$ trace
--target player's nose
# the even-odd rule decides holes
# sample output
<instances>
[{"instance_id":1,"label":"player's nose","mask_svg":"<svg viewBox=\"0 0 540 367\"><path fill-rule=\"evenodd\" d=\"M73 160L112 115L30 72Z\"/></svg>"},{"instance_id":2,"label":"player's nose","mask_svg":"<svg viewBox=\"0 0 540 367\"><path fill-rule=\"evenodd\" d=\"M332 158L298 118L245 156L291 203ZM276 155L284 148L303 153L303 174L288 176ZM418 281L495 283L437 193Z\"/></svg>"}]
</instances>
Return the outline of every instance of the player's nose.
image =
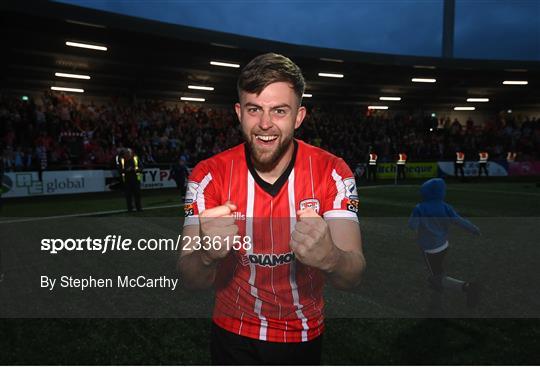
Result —
<instances>
[{"instance_id":1,"label":"player's nose","mask_svg":"<svg viewBox=\"0 0 540 367\"><path fill-rule=\"evenodd\" d=\"M266 130L270 129L273 125L273 124L270 113L269 111L265 111L267 112L262 113L259 122L259 126L262 130Z\"/></svg>"}]
</instances>

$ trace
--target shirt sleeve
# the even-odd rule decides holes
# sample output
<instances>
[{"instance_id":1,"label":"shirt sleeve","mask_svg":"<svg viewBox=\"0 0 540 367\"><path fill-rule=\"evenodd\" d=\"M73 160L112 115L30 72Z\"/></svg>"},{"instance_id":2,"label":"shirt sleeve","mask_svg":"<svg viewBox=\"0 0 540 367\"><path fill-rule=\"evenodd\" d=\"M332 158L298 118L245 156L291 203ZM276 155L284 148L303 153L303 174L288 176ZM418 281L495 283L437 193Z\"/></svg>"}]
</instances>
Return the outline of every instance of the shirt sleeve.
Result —
<instances>
[{"instance_id":1,"label":"shirt sleeve","mask_svg":"<svg viewBox=\"0 0 540 367\"><path fill-rule=\"evenodd\" d=\"M207 162L203 161L196 166L192 171L188 180L184 203L184 214L185 218L184 222L184 226L189 225L198 225L199 221L198 216L205 210L220 205L219 198L219 194L216 188L216 179L217 172L211 169L209 164Z\"/></svg>"},{"instance_id":2,"label":"shirt sleeve","mask_svg":"<svg viewBox=\"0 0 540 367\"><path fill-rule=\"evenodd\" d=\"M448 215L451 219L453 223L470 232L474 234L479 235L480 231L478 227L468 220L462 217L455 211L453 207L447 204L445 206Z\"/></svg>"},{"instance_id":3,"label":"shirt sleeve","mask_svg":"<svg viewBox=\"0 0 540 367\"><path fill-rule=\"evenodd\" d=\"M347 165L342 159L337 159L330 170L327 180L327 191L324 208L323 216L325 220L336 219L343 219L352 220L358 222L357 216L359 204L359 200L357 192L356 183L353 173Z\"/></svg>"}]
</instances>

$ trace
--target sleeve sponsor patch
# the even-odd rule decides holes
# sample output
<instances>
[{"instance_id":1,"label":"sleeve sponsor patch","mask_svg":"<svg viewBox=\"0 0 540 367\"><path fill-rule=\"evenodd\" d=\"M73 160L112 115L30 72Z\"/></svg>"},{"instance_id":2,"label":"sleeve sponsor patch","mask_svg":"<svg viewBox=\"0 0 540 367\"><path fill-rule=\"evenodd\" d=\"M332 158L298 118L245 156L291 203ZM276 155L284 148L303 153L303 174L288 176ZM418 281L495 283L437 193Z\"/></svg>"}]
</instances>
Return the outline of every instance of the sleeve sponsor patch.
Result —
<instances>
[{"instance_id":1,"label":"sleeve sponsor patch","mask_svg":"<svg viewBox=\"0 0 540 367\"><path fill-rule=\"evenodd\" d=\"M194 214L194 204L185 204L184 207L184 213L185 217L193 216Z\"/></svg>"},{"instance_id":2,"label":"sleeve sponsor patch","mask_svg":"<svg viewBox=\"0 0 540 367\"><path fill-rule=\"evenodd\" d=\"M343 180L343 182L345 186L345 197L348 198L357 199L358 197L357 193L356 182L354 178L348 178Z\"/></svg>"},{"instance_id":3,"label":"sleeve sponsor patch","mask_svg":"<svg viewBox=\"0 0 540 367\"><path fill-rule=\"evenodd\" d=\"M199 185L195 182L191 181L189 181L187 185L187 188L185 198L185 204L191 204L195 202L196 202Z\"/></svg>"},{"instance_id":4,"label":"sleeve sponsor patch","mask_svg":"<svg viewBox=\"0 0 540 367\"><path fill-rule=\"evenodd\" d=\"M359 201L356 196L356 198L349 198L346 203L347 210L352 211L350 212L358 213Z\"/></svg>"}]
</instances>

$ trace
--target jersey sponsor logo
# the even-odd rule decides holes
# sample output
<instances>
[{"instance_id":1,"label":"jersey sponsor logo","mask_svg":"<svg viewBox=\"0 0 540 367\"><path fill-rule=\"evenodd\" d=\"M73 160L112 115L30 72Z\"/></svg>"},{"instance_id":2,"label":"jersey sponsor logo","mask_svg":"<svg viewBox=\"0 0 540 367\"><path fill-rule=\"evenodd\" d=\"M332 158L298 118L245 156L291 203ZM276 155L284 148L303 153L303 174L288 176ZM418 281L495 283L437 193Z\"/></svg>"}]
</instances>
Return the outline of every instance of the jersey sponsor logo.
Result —
<instances>
[{"instance_id":1,"label":"jersey sponsor logo","mask_svg":"<svg viewBox=\"0 0 540 367\"><path fill-rule=\"evenodd\" d=\"M187 188L185 198L185 204L189 204L194 203L197 199L197 195L199 186L200 185L195 182L191 181L189 181L187 185Z\"/></svg>"},{"instance_id":2,"label":"jersey sponsor logo","mask_svg":"<svg viewBox=\"0 0 540 367\"><path fill-rule=\"evenodd\" d=\"M343 180L343 182L345 186L345 196L346 198L357 197L357 193L356 182L354 178L348 178Z\"/></svg>"},{"instance_id":3,"label":"jersey sponsor logo","mask_svg":"<svg viewBox=\"0 0 540 367\"><path fill-rule=\"evenodd\" d=\"M295 260L295 255L291 252L287 253L281 254L246 254L242 257L241 261L242 265L246 266L250 264L253 264L258 266L273 267L289 264Z\"/></svg>"},{"instance_id":4,"label":"jersey sponsor logo","mask_svg":"<svg viewBox=\"0 0 540 367\"><path fill-rule=\"evenodd\" d=\"M232 213L234 219L240 221L244 221L246 220L246 216L245 214L238 211Z\"/></svg>"},{"instance_id":5,"label":"jersey sponsor logo","mask_svg":"<svg viewBox=\"0 0 540 367\"><path fill-rule=\"evenodd\" d=\"M241 254L240 259L241 265L246 266L248 266L250 262L248 258L248 255L246 254L242 255Z\"/></svg>"},{"instance_id":6,"label":"jersey sponsor logo","mask_svg":"<svg viewBox=\"0 0 540 367\"><path fill-rule=\"evenodd\" d=\"M347 202L347 210L352 211L350 212L358 213L359 201L358 199L353 199L349 198Z\"/></svg>"},{"instance_id":7,"label":"jersey sponsor logo","mask_svg":"<svg viewBox=\"0 0 540 367\"><path fill-rule=\"evenodd\" d=\"M320 210L320 203L318 199L314 198L308 198L310 199L306 199L302 200L299 204L300 208L300 210L308 209L306 208L311 208L318 214Z\"/></svg>"}]
</instances>

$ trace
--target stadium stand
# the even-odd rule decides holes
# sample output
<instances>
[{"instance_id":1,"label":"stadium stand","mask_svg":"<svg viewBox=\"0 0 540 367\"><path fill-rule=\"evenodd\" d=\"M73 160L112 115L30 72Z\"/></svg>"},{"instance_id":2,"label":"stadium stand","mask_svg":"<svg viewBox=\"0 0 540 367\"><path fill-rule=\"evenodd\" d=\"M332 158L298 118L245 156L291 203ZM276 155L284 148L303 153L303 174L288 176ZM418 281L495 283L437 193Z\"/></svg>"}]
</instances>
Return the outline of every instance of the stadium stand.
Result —
<instances>
[{"instance_id":1,"label":"stadium stand","mask_svg":"<svg viewBox=\"0 0 540 367\"><path fill-rule=\"evenodd\" d=\"M110 168L119 149L132 145L147 165L169 164L182 155L186 157L190 166L210 156L242 141L238 123L232 107L204 107L181 103L174 105L162 101L120 102L112 97L108 103L83 103L75 97L60 93L46 92L37 98L24 101L19 98L3 96L0 103L0 132L4 163L7 171L35 170L44 165L48 169L95 168ZM452 160L458 148L464 151L468 160L475 160L480 149L488 150L491 158L504 160L508 151L516 151L518 160L524 161L540 159L540 118L506 114L494 115L491 120L476 122L470 119L465 122L428 116L413 116L405 114L366 114L365 109L330 105L310 108L307 118L299 132L299 138L343 157L352 166L367 159L369 148L373 147L378 152L381 162L390 162L400 149L405 149L412 160Z\"/></svg>"}]
</instances>

